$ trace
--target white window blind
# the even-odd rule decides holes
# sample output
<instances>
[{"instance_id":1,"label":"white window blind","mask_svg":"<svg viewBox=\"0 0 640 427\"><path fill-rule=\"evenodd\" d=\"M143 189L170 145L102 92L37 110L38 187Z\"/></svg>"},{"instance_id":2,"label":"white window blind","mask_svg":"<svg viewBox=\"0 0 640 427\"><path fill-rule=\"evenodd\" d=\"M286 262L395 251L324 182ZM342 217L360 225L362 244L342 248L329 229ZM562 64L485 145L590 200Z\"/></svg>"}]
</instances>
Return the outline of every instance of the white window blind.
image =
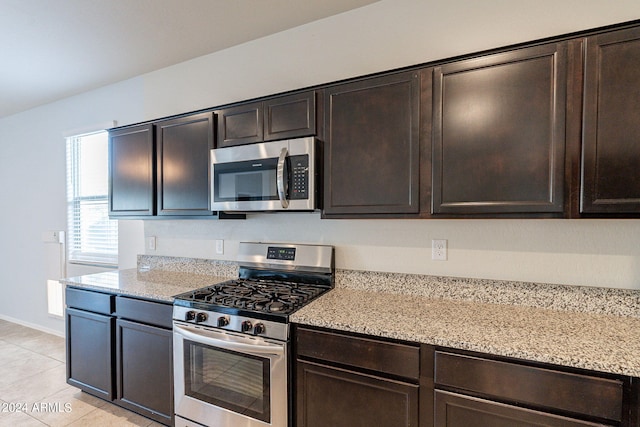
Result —
<instances>
[{"instance_id":1,"label":"white window blind","mask_svg":"<svg viewBox=\"0 0 640 427\"><path fill-rule=\"evenodd\" d=\"M67 137L67 192L68 214L68 262L98 265L117 265L118 259L118 234L117 221L108 218L108 133L104 131L90 134Z\"/></svg>"}]
</instances>

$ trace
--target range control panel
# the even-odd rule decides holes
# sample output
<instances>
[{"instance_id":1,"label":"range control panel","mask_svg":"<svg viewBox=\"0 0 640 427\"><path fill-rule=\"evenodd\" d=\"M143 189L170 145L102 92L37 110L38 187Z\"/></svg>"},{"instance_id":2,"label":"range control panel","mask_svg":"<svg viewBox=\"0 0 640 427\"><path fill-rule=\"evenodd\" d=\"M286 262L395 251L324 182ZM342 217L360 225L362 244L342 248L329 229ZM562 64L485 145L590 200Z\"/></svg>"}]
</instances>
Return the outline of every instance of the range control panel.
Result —
<instances>
[{"instance_id":1,"label":"range control panel","mask_svg":"<svg viewBox=\"0 0 640 427\"><path fill-rule=\"evenodd\" d=\"M296 248L290 247L281 247L269 246L267 250L267 259L276 260L284 260L291 261L295 260Z\"/></svg>"}]
</instances>

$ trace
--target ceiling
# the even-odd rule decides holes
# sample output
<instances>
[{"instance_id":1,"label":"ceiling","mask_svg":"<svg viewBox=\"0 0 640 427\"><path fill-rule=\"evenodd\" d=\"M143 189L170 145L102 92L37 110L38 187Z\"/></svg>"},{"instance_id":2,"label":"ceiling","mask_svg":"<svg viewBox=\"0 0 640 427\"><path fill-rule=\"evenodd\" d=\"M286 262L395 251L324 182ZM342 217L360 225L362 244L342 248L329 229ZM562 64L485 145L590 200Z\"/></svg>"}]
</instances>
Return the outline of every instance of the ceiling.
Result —
<instances>
[{"instance_id":1,"label":"ceiling","mask_svg":"<svg viewBox=\"0 0 640 427\"><path fill-rule=\"evenodd\" d=\"M44 104L204 55L372 3L377 0L90 0L0 0L0 118Z\"/></svg>"}]
</instances>

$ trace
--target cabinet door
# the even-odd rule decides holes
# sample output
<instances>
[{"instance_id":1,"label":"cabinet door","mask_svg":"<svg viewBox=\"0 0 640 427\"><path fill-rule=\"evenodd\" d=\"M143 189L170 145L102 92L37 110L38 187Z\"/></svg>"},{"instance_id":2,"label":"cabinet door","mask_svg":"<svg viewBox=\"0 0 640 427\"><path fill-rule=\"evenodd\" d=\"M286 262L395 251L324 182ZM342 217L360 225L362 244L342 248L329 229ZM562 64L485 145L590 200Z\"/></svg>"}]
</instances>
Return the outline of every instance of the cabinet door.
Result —
<instances>
[{"instance_id":1,"label":"cabinet door","mask_svg":"<svg viewBox=\"0 0 640 427\"><path fill-rule=\"evenodd\" d=\"M635 28L595 36L587 38L585 79L583 141L583 173L581 213L640 213L640 129L640 28Z\"/></svg>"},{"instance_id":2,"label":"cabinet door","mask_svg":"<svg viewBox=\"0 0 640 427\"><path fill-rule=\"evenodd\" d=\"M565 150L565 121L567 74L567 45L563 43L539 46L449 64L434 68L432 211L435 214L563 213Z\"/></svg>"},{"instance_id":3,"label":"cabinet door","mask_svg":"<svg viewBox=\"0 0 640 427\"><path fill-rule=\"evenodd\" d=\"M117 394L118 404L167 425L171 425L173 409L172 331L165 329L119 319L116 324L117 328Z\"/></svg>"},{"instance_id":4,"label":"cabinet door","mask_svg":"<svg viewBox=\"0 0 640 427\"><path fill-rule=\"evenodd\" d=\"M213 113L209 112L170 120L162 121L157 123L157 177L158 201L157 212L158 216L167 215L212 215L210 208L210 196L209 192L210 184L209 161L210 151L213 147Z\"/></svg>"},{"instance_id":5,"label":"cabinet door","mask_svg":"<svg viewBox=\"0 0 640 427\"><path fill-rule=\"evenodd\" d=\"M263 141L263 106L262 102L254 102L216 111L218 126L218 137L215 148L219 148L261 142Z\"/></svg>"},{"instance_id":6,"label":"cabinet door","mask_svg":"<svg viewBox=\"0 0 640 427\"><path fill-rule=\"evenodd\" d=\"M113 217L124 216L150 216L155 214L155 173L153 129L153 125L143 125L129 128L120 129L109 132L109 215Z\"/></svg>"},{"instance_id":7,"label":"cabinet door","mask_svg":"<svg viewBox=\"0 0 640 427\"><path fill-rule=\"evenodd\" d=\"M417 71L369 79L328 88L325 93L325 130L326 134L325 163L324 216L329 217L333 215L360 216L365 217L370 214L417 214L419 210L419 112L420 81Z\"/></svg>"},{"instance_id":8,"label":"cabinet door","mask_svg":"<svg viewBox=\"0 0 640 427\"><path fill-rule=\"evenodd\" d=\"M410 384L308 362L297 361L297 427L343 427L364 426L389 427L418 426L418 386Z\"/></svg>"},{"instance_id":9,"label":"cabinet door","mask_svg":"<svg viewBox=\"0 0 640 427\"><path fill-rule=\"evenodd\" d=\"M588 427L602 426L605 424L588 422L518 407L443 391L435 390L435 414L434 427L536 427Z\"/></svg>"},{"instance_id":10,"label":"cabinet door","mask_svg":"<svg viewBox=\"0 0 640 427\"><path fill-rule=\"evenodd\" d=\"M268 100L264 102L264 141L310 136L316 134L316 105L315 92L311 91L292 95L279 97Z\"/></svg>"},{"instance_id":11,"label":"cabinet door","mask_svg":"<svg viewBox=\"0 0 640 427\"><path fill-rule=\"evenodd\" d=\"M113 356L114 342L114 321L113 317L70 308L66 308L66 353L67 383L81 389L86 392L111 401L114 397L114 360Z\"/></svg>"}]
</instances>

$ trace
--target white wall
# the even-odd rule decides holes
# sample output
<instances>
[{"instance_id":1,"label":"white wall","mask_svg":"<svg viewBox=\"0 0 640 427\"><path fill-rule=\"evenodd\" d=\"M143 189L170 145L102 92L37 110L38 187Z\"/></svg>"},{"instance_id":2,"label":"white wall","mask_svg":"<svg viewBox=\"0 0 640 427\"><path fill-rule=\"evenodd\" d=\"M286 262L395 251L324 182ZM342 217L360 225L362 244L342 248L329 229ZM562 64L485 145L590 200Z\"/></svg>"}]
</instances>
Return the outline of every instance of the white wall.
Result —
<instances>
[{"instance_id":1,"label":"white wall","mask_svg":"<svg viewBox=\"0 0 640 427\"><path fill-rule=\"evenodd\" d=\"M0 198L2 202L0 213L1 234L0 245L0 318L18 321L58 333L63 331L64 323L61 319L47 316L46 279L58 279L49 276L58 259L51 245L42 241L42 232L49 230L66 230L65 140L63 135L73 130L84 129L116 119L126 122L135 121L142 117L142 84L139 78L128 81L5 118L0 121ZM124 247L137 247L140 252L143 248L142 236L142 221L122 225L125 230L138 226L138 241L125 242ZM79 275L101 270L68 265L67 276ZM128 259L123 259L123 265L133 266L130 254Z\"/></svg>"},{"instance_id":2,"label":"white wall","mask_svg":"<svg viewBox=\"0 0 640 427\"><path fill-rule=\"evenodd\" d=\"M150 254L234 260L239 241L294 242L328 244L336 246L336 267L349 269L407 273L576 285L640 289L640 220L371 220L320 220L319 214L297 213L251 214L247 220L193 221L145 221L145 236L157 236L157 249ZM431 239L448 239L448 261L431 261ZM215 253L215 239L224 239L225 254L221 256Z\"/></svg>"},{"instance_id":3,"label":"white wall","mask_svg":"<svg viewBox=\"0 0 640 427\"><path fill-rule=\"evenodd\" d=\"M123 125L260 96L540 38L640 18L640 4L635 0L541 0L534 2L506 0L467 1L449 0L438 2L419 0L384 0L368 6L64 100L0 119L0 196L4 206L0 211L2 238L0 242L0 317L14 319L61 333L63 321L46 316L45 283L49 262L41 233L46 230L61 230L66 228L64 144L63 133L112 120ZM322 221L314 214L252 216L248 221L144 221L144 234L158 236L158 253L214 258L212 241L217 238L229 239L225 256L232 257L238 240L290 240L336 244L339 267L563 283L638 288L640 220L599 221L475 220L393 221ZM142 221L123 222L120 241L122 266L135 266L135 254L144 251ZM430 262L428 248L431 238L449 238L450 260L443 263ZM83 271L69 268L69 276Z\"/></svg>"}]
</instances>

